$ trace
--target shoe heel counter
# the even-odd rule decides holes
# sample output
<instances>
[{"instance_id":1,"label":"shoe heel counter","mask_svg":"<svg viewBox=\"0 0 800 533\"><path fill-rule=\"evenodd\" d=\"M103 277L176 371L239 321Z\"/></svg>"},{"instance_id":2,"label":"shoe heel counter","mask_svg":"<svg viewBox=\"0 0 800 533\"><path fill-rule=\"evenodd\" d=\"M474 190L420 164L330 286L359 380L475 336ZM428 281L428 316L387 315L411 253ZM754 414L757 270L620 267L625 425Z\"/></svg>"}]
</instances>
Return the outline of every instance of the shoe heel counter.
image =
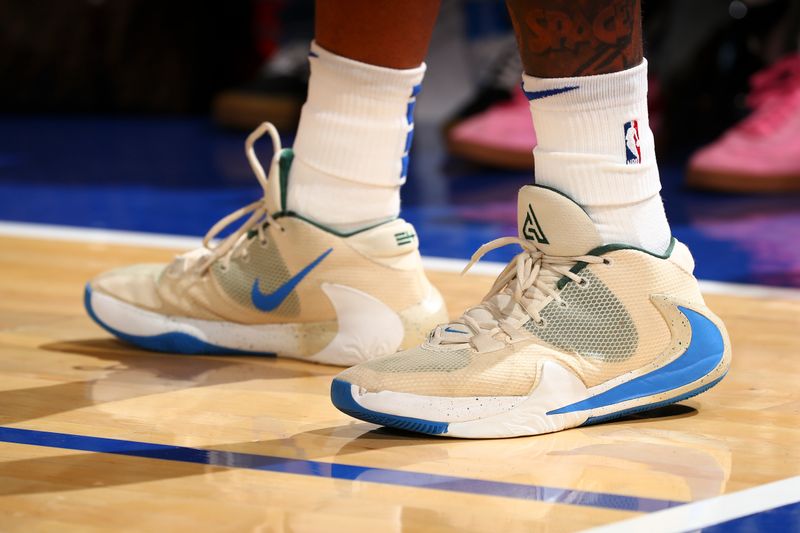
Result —
<instances>
[{"instance_id":1,"label":"shoe heel counter","mask_svg":"<svg viewBox=\"0 0 800 533\"><path fill-rule=\"evenodd\" d=\"M694 275L695 262L692 254L687 246L679 241L675 240L675 244L670 255L667 259L672 265L679 270L687 286L685 295L689 300L694 301L706 308L706 304L697 279Z\"/></svg>"},{"instance_id":2,"label":"shoe heel counter","mask_svg":"<svg viewBox=\"0 0 800 533\"><path fill-rule=\"evenodd\" d=\"M690 275L693 275L695 264L692 254L686 245L676 240L673 248L668 260Z\"/></svg>"},{"instance_id":3,"label":"shoe heel counter","mask_svg":"<svg viewBox=\"0 0 800 533\"><path fill-rule=\"evenodd\" d=\"M430 331L439 325L448 321L448 314L445 302L441 294L427 279L423 273L421 277L426 296L422 301L397 313L405 329L405 335L400 347L401 351L418 345L424 341Z\"/></svg>"},{"instance_id":4,"label":"shoe heel counter","mask_svg":"<svg viewBox=\"0 0 800 533\"><path fill-rule=\"evenodd\" d=\"M418 268L421 260L418 249L418 238L413 225L401 219L397 219L348 237L346 241L353 249L372 260L390 267L402 269Z\"/></svg>"}]
</instances>

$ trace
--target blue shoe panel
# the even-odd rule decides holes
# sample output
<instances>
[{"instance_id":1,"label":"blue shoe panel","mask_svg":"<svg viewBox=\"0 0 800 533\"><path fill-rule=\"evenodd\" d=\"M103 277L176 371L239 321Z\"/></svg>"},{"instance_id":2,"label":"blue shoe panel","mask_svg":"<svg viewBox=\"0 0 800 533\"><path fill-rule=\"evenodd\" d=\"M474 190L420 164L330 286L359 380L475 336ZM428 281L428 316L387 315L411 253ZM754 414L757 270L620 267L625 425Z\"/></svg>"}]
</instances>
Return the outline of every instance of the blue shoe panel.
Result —
<instances>
[{"instance_id":1,"label":"blue shoe panel","mask_svg":"<svg viewBox=\"0 0 800 533\"><path fill-rule=\"evenodd\" d=\"M352 417L372 423L389 427L422 433L437 435L447 432L449 424L444 422L438 422L377 412L365 408L356 402L352 396L350 383L338 379L334 379L331 386L331 401L339 410Z\"/></svg>"},{"instance_id":2,"label":"blue shoe panel","mask_svg":"<svg viewBox=\"0 0 800 533\"><path fill-rule=\"evenodd\" d=\"M659 394L685 386L704 377L714 370L722 361L725 348L722 334L713 322L701 314L680 306L678 308L688 320L691 328L691 340L684 353L672 362L650 373L640 376L587 399L560 408L546 413L549 415L588 410L604 407L630 400Z\"/></svg>"},{"instance_id":3,"label":"blue shoe panel","mask_svg":"<svg viewBox=\"0 0 800 533\"><path fill-rule=\"evenodd\" d=\"M725 377L726 373L715 380L700 387L694 390L680 395L674 398L641 406L639 406L609 414L591 417L584 422L582 426L597 424L637 413L659 408L676 403L700 394L711 388L720 382Z\"/></svg>"},{"instance_id":4,"label":"blue shoe panel","mask_svg":"<svg viewBox=\"0 0 800 533\"><path fill-rule=\"evenodd\" d=\"M95 322L107 331L122 340L141 348L153 351L184 354L207 355L267 355L274 356L274 353L264 352L253 352L222 347L211 344L185 333L179 332L173 332L150 336L131 335L120 331L107 325L95 314L91 305L91 288L88 283L85 288L84 303L87 313Z\"/></svg>"}]
</instances>

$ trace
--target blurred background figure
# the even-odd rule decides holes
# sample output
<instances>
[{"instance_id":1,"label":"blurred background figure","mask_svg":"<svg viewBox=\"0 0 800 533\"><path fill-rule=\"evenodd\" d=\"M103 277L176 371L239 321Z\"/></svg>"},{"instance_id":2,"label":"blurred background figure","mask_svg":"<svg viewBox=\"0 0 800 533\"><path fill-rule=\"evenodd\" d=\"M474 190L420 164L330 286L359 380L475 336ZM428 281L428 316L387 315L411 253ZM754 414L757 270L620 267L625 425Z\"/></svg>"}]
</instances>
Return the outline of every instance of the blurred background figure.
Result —
<instances>
[{"instance_id":1,"label":"blurred background figure","mask_svg":"<svg viewBox=\"0 0 800 533\"><path fill-rule=\"evenodd\" d=\"M800 3L785 1L694 2L678 0L670 2L647 2L644 11L644 28L652 74L650 94L652 122L665 152L683 152L730 130L693 156L689 166L688 181L689 185L726 191L759 192L797 190L800 185L800 99L800 61L797 54L800 23ZM492 62L491 76L478 85L475 98L456 115L460 121L447 131L448 147L453 154L481 163L512 169L529 168L532 162L531 149L536 143L535 133L524 115L528 104L519 90L513 75L503 73L519 71L518 57L511 41L509 48L499 52ZM754 71L749 89L746 80ZM738 121L748 112L752 113L746 120ZM474 10L476 2L464 6Z\"/></svg>"},{"instance_id":2,"label":"blurred background figure","mask_svg":"<svg viewBox=\"0 0 800 533\"><path fill-rule=\"evenodd\" d=\"M4 220L200 235L215 220L257 192L239 154L244 132L266 119L278 124L290 145L307 89L309 40L313 34L313 0L242 0L205 6L183 0L67 0L45 3L0 0L0 216ZM800 253L781 249L782 243L800 241L798 196L758 194L800 190L800 3L793 0L648 0L643 5L645 48L649 63L650 122L656 136L666 208L677 238L710 254L699 262L701 278L800 286ZM427 62L431 66L416 110L414 146L408 184L403 193L403 216L427 234L440 236L436 248L422 249L425 255L464 258L474 248L515 226L511 199L521 183L529 183L536 137L519 79L520 63L504 3L493 0L444 0ZM772 242L752 237L775 225L786 230Z\"/></svg>"},{"instance_id":3,"label":"blurred background figure","mask_svg":"<svg viewBox=\"0 0 800 533\"><path fill-rule=\"evenodd\" d=\"M288 2L260 0L254 3L256 41L259 53L264 61L252 80L238 86L221 91L213 101L213 117L222 126L250 131L264 120L272 121L280 130L294 130L298 124L301 108L306 98L310 72L308 59L309 43L313 37L313 18L314 0L300 0Z\"/></svg>"},{"instance_id":4,"label":"blurred background figure","mask_svg":"<svg viewBox=\"0 0 800 533\"><path fill-rule=\"evenodd\" d=\"M692 186L724 191L759 192L794 190L800 187L799 122L800 61L797 54L800 4L786 0L716 1L699 4L690 0L652 1L645 5L645 32L651 66L651 110L662 152L683 154L699 144L710 143L691 157L686 182ZM532 167L536 136L528 118L528 103L519 89L520 61L504 3L490 0L463 0L459 6L462 13L464 48L470 65L477 65L473 93L453 111L441 126L449 153L475 163L507 169L525 170ZM258 49L265 61L252 81L218 93L213 104L214 117L220 125L249 131L267 117L283 129L294 129L306 94L308 77L307 49L313 30L313 2L305 0L288 3L262 1L255 4Z\"/></svg>"},{"instance_id":5,"label":"blurred background figure","mask_svg":"<svg viewBox=\"0 0 800 533\"><path fill-rule=\"evenodd\" d=\"M194 113L206 111L213 95L247 77L258 64L258 52L255 45L255 32L250 29L254 21L254 6L249 2L226 2L209 9L197 9L196 5L186 1L162 2L155 0L67 0L56 2L27 2L0 0L0 69L3 81L0 85L0 111L8 113Z\"/></svg>"},{"instance_id":6,"label":"blurred background figure","mask_svg":"<svg viewBox=\"0 0 800 533\"><path fill-rule=\"evenodd\" d=\"M732 126L719 138L696 152L688 163L687 183L693 186L724 191L753 192L779 192L800 190L800 54L793 53L753 75L751 79L751 89L745 101L751 112L746 118Z\"/></svg>"}]
</instances>

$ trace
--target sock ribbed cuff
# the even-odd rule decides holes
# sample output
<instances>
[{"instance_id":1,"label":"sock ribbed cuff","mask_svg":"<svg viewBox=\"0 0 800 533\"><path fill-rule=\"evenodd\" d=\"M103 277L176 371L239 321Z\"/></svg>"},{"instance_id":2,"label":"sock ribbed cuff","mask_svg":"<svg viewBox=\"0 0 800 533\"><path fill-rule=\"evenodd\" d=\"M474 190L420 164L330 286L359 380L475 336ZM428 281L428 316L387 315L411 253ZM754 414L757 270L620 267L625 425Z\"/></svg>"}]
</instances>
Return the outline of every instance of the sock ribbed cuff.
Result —
<instances>
[{"instance_id":1,"label":"sock ribbed cuff","mask_svg":"<svg viewBox=\"0 0 800 533\"><path fill-rule=\"evenodd\" d=\"M538 108L542 110L574 112L600 110L617 107L634 106L647 98L647 78L648 64L645 58L638 66L621 71L605 74L586 76L555 78L541 78L523 74L523 87L526 92L559 94L558 98L547 97L543 96L530 101Z\"/></svg>"},{"instance_id":2,"label":"sock ribbed cuff","mask_svg":"<svg viewBox=\"0 0 800 533\"><path fill-rule=\"evenodd\" d=\"M417 67L409 69L397 69L360 62L346 57L340 56L323 48L312 40L310 47L310 59L312 68L322 75L330 74L333 79L326 81L337 81L357 84L360 93L384 97L393 96L408 99L410 88L422 82L426 69L426 64L422 63Z\"/></svg>"},{"instance_id":3,"label":"sock ribbed cuff","mask_svg":"<svg viewBox=\"0 0 800 533\"><path fill-rule=\"evenodd\" d=\"M656 161L653 136L649 126L647 103L647 64L644 60L639 66L619 72L594 76L559 78L539 78L523 74L523 89L530 102L530 108L537 135L537 146L534 151L536 163L536 183L559 189L583 206L623 205L646 200L658 194L661 188Z\"/></svg>"},{"instance_id":4,"label":"sock ribbed cuff","mask_svg":"<svg viewBox=\"0 0 800 533\"><path fill-rule=\"evenodd\" d=\"M336 55L312 42L311 49L311 74L308 97L303 109L295 143L295 155L309 167L341 179L377 186L396 187L404 183L407 171L408 157L413 129L413 112L416 96L426 69L425 63L413 69L392 69L363 63Z\"/></svg>"},{"instance_id":5,"label":"sock ribbed cuff","mask_svg":"<svg viewBox=\"0 0 800 533\"><path fill-rule=\"evenodd\" d=\"M344 232L348 232L370 226L397 217L400 211L400 196L397 188L383 187L373 187L342 179L307 168L302 161L294 159L291 169L299 179L290 180L287 200L289 209L325 226ZM303 179L308 175L313 175L313 180Z\"/></svg>"}]
</instances>

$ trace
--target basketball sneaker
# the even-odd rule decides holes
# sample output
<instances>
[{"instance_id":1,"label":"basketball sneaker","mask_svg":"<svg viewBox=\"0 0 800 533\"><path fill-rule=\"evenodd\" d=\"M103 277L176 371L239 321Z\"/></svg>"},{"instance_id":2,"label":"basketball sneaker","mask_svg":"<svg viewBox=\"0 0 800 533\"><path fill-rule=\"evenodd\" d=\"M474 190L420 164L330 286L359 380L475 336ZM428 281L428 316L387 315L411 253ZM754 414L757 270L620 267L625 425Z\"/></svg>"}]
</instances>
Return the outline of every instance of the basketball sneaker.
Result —
<instances>
[{"instance_id":1,"label":"basketball sneaker","mask_svg":"<svg viewBox=\"0 0 800 533\"><path fill-rule=\"evenodd\" d=\"M603 421L674 402L699 394L720 382L730 366L731 352L725 326L706 306L693 273L694 262L687 247L673 239L663 257L621 244L604 244L591 219L575 202L555 190L539 186L523 186L518 197L518 237L505 237L484 245L475 253L468 268L489 250L514 243L523 249L500 274L484 300L451 323L437 326L420 347L364 363L340 373L332 383L331 394L334 405L349 415L373 423L436 435L471 438L507 437L540 434Z\"/></svg>"},{"instance_id":2,"label":"basketball sneaker","mask_svg":"<svg viewBox=\"0 0 800 533\"><path fill-rule=\"evenodd\" d=\"M429 329L448 318L442 298L424 275L414 226L398 218L355 233L343 235L288 211L285 206L289 171L293 156L291 149L282 150L276 128L265 122L247 138L246 154L264 193L262 198L218 221L205 237L203 247L178 256L170 265L140 265L113 270L93 279L85 288L85 306L90 316L113 335L140 347L159 351L198 354L236 353L243 354L273 354L327 364L350 365L420 343ZM275 151L268 179L254 152L254 142L267 132L271 136ZM212 241L221 230L243 216L248 218L238 229L215 245Z\"/></svg>"}]
</instances>

